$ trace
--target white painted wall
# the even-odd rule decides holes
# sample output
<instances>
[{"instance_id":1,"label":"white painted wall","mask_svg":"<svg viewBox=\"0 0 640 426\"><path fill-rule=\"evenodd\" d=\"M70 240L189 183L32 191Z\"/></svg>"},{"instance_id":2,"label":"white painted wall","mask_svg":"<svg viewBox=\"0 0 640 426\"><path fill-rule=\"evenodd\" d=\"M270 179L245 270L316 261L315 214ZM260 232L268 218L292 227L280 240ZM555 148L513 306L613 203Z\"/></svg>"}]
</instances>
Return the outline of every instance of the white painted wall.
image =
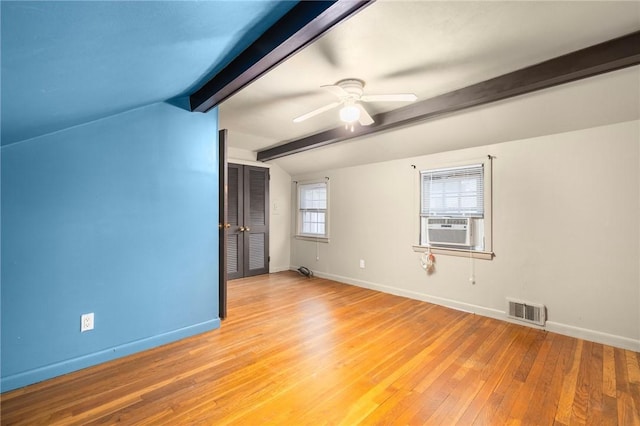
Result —
<instances>
[{"instance_id":1,"label":"white painted wall","mask_svg":"<svg viewBox=\"0 0 640 426\"><path fill-rule=\"evenodd\" d=\"M227 149L227 153L228 161L238 163L242 161L247 161L256 162L256 154L255 152L239 148L228 146Z\"/></svg>"},{"instance_id":2,"label":"white painted wall","mask_svg":"<svg viewBox=\"0 0 640 426\"><path fill-rule=\"evenodd\" d=\"M321 276L504 319L505 296L546 304L548 311L547 329L640 351L640 121L632 121L584 130L412 158L319 172L312 175L293 176L297 180L329 176L331 180L330 206L330 242L326 244L293 239L291 245L291 267L305 265ZM438 255L435 274L427 276L411 246L418 242L419 170L489 155L496 156L493 167L494 243L495 259L490 261ZM366 269L359 268L359 259L365 259ZM476 284L468 282L473 273Z\"/></svg>"},{"instance_id":3,"label":"white painted wall","mask_svg":"<svg viewBox=\"0 0 640 426\"><path fill-rule=\"evenodd\" d=\"M291 192L292 181L291 176L278 166L274 164L270 169L271 176L270 183L270 253L271 259L269 271L272 273L287 270L289 269L290 260L291 218Z\"/></svg>"}]
</instances>

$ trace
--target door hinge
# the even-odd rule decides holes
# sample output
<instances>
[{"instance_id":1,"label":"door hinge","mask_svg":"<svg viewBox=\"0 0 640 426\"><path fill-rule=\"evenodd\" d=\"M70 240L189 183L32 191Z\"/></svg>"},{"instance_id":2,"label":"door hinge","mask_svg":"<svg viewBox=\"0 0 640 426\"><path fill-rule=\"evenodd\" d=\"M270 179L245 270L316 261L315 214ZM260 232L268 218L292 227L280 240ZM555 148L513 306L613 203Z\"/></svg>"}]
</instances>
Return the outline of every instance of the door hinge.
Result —
<instances>
[{"instance_id":1,"label":"door hinge","mask_svg":"<svg viewBox=\"0 0 640 426\"><path fill-rule=\"evenodd\" d=\"M270 262L270 256L268 256L268 262Z\"/></svg>"}]
</instances>

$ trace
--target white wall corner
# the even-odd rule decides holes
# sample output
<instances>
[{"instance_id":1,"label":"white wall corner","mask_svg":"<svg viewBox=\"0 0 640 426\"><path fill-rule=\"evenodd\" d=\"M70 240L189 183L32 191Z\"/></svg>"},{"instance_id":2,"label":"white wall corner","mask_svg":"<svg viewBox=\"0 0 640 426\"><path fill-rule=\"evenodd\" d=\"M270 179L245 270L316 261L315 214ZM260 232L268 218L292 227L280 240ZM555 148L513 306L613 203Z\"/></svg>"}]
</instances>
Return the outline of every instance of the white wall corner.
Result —
<instances>
[{"instance_id":1,"label":"white wall corner","mask_svg":"<svg viewBox=\"0 0 640 426\"><path fill-rule=\"evenodd\" d=\"M291 233L290 227L291 219L291 176L276 164L270 164L270 187L269 201L270 205L269 220L270 227L269 242L269 249L271 260L269 269L271 273L288 270L290 261L291 241L289 237Z\"/></svg>"}]
</instances>

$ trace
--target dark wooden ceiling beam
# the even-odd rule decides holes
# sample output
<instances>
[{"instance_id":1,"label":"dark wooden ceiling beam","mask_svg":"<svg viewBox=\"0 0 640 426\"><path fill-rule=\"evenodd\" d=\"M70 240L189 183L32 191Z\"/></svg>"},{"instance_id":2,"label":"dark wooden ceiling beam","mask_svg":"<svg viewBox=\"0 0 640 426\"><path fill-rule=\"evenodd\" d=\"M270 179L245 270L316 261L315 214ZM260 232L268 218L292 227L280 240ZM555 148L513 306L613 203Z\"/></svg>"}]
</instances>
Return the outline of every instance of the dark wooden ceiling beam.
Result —
<instances>
[{"instance_id":1,"label":"dark wooden ceiling beam","mask_svg":"<svg viewBox=\"0 0 640 426\"><path fill-rule=\"evenodd\" d=\"M309 44L335 25L351 16L375 0L335 0L333 1L301 1L297 4L228 65L190 96L190 106L192 111L206 112Z\"/></svg>"},{"instance_id":2,"label":"dark wooden ceiling beam","mask_svg":"<svg viewBox=\"0 0 640 426\"><path fill-rule=\"evenodd\" d=\"M581 79L640 64L640 32L635 32L630 34L503 75L394 110L378 114L373 117L375 123L369 126L359 126L352 132L342 126L318 133L257 152L258 161L266 161L346 140L437 117L446 114L525 94Z\"/></svg>"}]
</instances>

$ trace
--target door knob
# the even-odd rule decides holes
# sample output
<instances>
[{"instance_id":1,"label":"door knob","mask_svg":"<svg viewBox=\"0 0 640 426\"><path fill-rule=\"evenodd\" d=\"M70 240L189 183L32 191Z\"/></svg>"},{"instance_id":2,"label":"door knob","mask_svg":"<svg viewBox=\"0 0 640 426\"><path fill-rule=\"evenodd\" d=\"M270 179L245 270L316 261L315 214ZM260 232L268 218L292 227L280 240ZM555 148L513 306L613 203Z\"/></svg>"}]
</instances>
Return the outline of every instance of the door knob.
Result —
<instances>
[{"instance_id":1,"label":"door knob","mask_svg":"<svg viewBox=\"0 0 640 426\"><path fill-rule=\"evenodd\" d=\"M224 226L225 229L229 229L231 226L231 224L230 223L226 223Z\"/></svg>"},{"instance_id":2,"label":"door knob","mask_svg":"<svg viewBox=\"0 0 640 426\"><path fill-rule=\"evenodd\" d=\"M240 232L244 232L245 231L245 227L241 226L239 229Z\"/></svg>"},{"instance_id":3,"label":"door knob","mask_svg":"<svg viewBox=\"0 0 640 426\"><path fill-rule=\"evenodd\" d=\"M251 228L247 227L246 226L245 231L249 232L247 231L250 231L250 229Z\"/></svg>"}]
</instances>

